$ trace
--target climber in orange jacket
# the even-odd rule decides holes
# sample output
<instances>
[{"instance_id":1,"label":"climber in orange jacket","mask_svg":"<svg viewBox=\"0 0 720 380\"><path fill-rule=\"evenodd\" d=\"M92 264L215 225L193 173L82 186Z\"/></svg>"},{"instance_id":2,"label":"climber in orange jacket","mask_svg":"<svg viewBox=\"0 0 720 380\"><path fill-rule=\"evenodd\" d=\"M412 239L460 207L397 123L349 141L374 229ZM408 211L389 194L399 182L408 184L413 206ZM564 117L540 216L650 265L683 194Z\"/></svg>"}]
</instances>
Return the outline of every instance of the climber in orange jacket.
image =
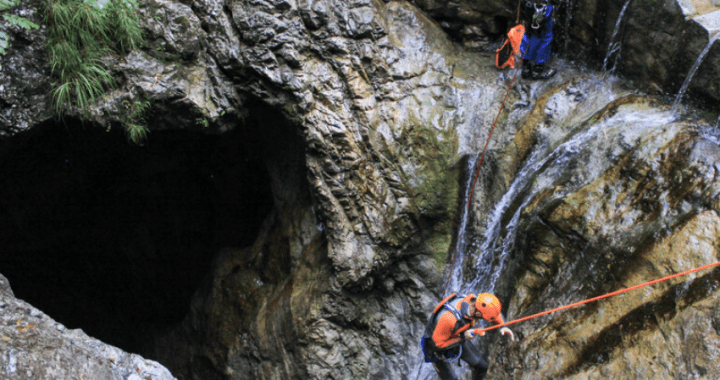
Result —
<instances>
[{"instance_id":1,"label":"climber in orange jacket","mask_svg":"<svg viewBox=\"0 0 720 380\"><path fill-rule=\"evenodd\" d=\"M438 304L429 318L424 335L421 340L421 344L426 362L432 362L436 371L442 380L456 380L455 375L450 366L449 362L461 359L469 364L483 376L487 370L488 364L482 357L478 349L471 341L476 336L472 328L481 318L496 324L503 324L504 320L501 311L501 305L497 297L488 293L480 293L477 297L473 294L469 294L463 297L453 293ZM507 326L500 329L502 335L509 334L512 341L516 340L513 333Z\"/></svg>"}]
</instances>

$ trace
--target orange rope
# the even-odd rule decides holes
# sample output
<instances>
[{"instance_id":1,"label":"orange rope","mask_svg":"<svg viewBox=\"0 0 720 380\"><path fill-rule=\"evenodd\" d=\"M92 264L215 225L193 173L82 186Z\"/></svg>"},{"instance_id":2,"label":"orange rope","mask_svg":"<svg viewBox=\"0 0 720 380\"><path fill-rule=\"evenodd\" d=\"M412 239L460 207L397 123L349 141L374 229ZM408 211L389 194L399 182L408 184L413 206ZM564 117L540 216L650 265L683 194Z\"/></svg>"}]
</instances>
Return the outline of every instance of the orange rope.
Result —
<instances>
[{"instance_id":1,"label":"orange rope","mask_svg":"<svg viewBox=\"0 0 720 380\"><path fill-rule=\"evenodd\" d=\"M496 126L498 120L504 107L504 105L511 89L516 76L520 68L519 63L518 65L502 102L498 113L495 119L484 147L477 168L468 199L467 208L469 209L472 199L476 183L478 179L481 166L488 146L493 132Z\"/></svg>"},{"instance_id":2,"label":"orange rope","mask_svg":"<svg viewBox=\"0 0 720 380\"><path fill-rule=\"evenodd\" d=\"M630 287L585 300L532 315L501 324L495 325L485 328L478 328L474 329L475 334L480 334L490 330L525 321L555 312L563 310L588 303L620 294L643 287L665 281L709 268L715 266L720 265L720 261L699 267L651 281Z\"/></svg>"},{"instance_id":3,"label":"orange rope","mask_svg":"<svg viewBox=\"0 0 720 380\"><path fill-rule=\"evenodd\" d=\"M477 168L477 170L468 199L467 208L469 210L475 185L478 178L480 168L484 158L485 152L488 146L491 137L504 106L506 100L512 87L512 85L520 68L520 62L516 62L516 69L503 100L497 116L496 117L482 152ZM453 257L449 273L444 286L443 298L449 284L449 281L452 275L455 264L457 254L457 250L454 250ZM420 375L423 363L421 361L416 379L417 380ZM458 240L462 240L462 234L458 239Z\"/></svg>"},{"instance_id":4,"label":"orange rope","mask_svg":"<svg viewBox=\"0 0 720 380\"><path fill-rule=\"evenodd\" d=\"M468 198L468 201L466 207L469 212L475 186L478 179L480 169L483 162L486 151L493 133L505 104L507 98L512 88L512 85L520 68L520 64L517 62L515 71L502 102L498 113L495 119L490 131L478 163L477 167ZM447 287L452 274L452 268L454 268L456 257L456 249L453 253L453 259L450 267L451 269L445 282L443 295L447 291ZM461 234L458 240L462 238Z\"/></svg>"}]
</instances>

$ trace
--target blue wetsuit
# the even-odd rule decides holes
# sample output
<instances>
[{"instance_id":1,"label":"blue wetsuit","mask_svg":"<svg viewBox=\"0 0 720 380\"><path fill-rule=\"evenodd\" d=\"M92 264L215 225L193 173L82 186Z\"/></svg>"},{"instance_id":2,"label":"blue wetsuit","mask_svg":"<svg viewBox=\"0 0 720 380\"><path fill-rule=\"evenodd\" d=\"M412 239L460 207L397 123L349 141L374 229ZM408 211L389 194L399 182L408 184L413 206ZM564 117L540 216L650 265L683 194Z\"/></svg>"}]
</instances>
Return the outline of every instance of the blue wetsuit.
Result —
<instances>
[{"instance_id":1,"label":"blue wetsuit","mask_svg":"<svg viewBox=\"0 0 720 380\"><path fill-rule=\"evenodd\" d=\"M549 60L551 52L551 45L553 38L553 21L552 17L553 5L547 5L545 15L545 20L538 29L533 29L531 26L527 28L522 40L520 48L524 60L532 61L536 64L543 64Z\"/></svg>"}]
</instances>

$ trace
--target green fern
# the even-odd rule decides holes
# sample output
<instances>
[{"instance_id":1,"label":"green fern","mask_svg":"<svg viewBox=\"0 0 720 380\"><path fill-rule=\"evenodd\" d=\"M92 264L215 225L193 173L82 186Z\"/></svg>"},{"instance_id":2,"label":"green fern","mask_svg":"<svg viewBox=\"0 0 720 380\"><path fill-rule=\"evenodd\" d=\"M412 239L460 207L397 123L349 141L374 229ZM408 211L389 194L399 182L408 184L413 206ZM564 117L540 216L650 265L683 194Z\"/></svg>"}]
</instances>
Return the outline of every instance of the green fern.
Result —
<instances>
[{"instance_id":1,"label":"green fern","mask_svg":"<svg viewBox=\"0 0 720 380\"><path fill-rule=\"evenodd\" d=\"M137 21L137 13L134 7L138 4L133 0L115 0L107 2L103 5L99 0L51 0L46 3L45 12L45 22L48 28L48 40L47 45L52 73L56 86L52 94L56 113L61 114L64 109L74 104L81 109L85 110L96 102L112 84L112 78L107 67L101 60L101 56L114 52L124 52L137 46L142 37Z\"/></svg>"},{"instance_id":2,"label":"green fern","mask_svg":"<svg viewBox=\"0 0 720 380\"><path fill-rule=\"evenodd\" d=\"M124 126L128 139L137 145L142 145L147 138L147 135L149 132L148 128L142 124L129 123L125 123Z\"/></svg>"},{"instance_id":3,"label":"green fern","mask_svg":"<svg viewBox=\"0 0 720 380\"><path fill-rule=\"evenodd\" d=\"M137 101L132 103L126 100L123 104L127 111L127 118L123 125L123 127L129 140L137 145L142 145L146 139L149 131L145 124L145 115L150 106L150 101Z\"/></svg>"},{"instance_id":4,"label":"green fern","mask_svg":"<svg viewBox=\"0 0 720 380\"><path fill-rule=\"evenodd\" d=\"M137 46L142 39L142 34L138 24L138 15L134 7L138 6L137 2L133 0L126 0L124 1L112 1L108 3L108 11L110 15L112 36L113 40L116 41L116 48L120 51L125 52L137 48Z\"/></svg>"},{"instance_id":5,"label":"green fern","mask_svg":"<svg viewBox=\"0 0 720 380\"><path fill-rule=\"evenodd\" d=\"M2 15L4 20L8 22L10 26L18 26L24 29L39 29L38 25L27 19L13 14L8 14L6 13ZM4 30L0 29L0 55L4 55L6 53L6 49L9 45L9 37ZM18 5L19 0L0 0L0 12L5 12Z\"/></svg>"},{"instance_id":6,"label":"green fern","mask_svg":"<svg viewBox=\"0 0 720 380\"><path fill-rule=\"evenodd\" d=\"M19 0L0 0L0 11L4 11L16 6Z\"/></svg>"}]
</instances>

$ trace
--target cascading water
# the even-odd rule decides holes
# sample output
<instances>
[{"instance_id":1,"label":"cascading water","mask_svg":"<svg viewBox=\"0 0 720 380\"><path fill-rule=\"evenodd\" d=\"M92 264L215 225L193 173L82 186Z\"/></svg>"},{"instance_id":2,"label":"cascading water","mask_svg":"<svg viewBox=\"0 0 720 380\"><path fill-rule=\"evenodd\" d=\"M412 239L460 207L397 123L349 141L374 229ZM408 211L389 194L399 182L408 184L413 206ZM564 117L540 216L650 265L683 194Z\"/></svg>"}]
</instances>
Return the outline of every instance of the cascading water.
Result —
<instances>
[{"instance_id":1,"label":"cascading water","mask_svg":"<svg viewBox=\"0 0 720 380\"><path fill-rule=\"evenodd\" d=\"M464 258L467 245L466 234L469 210L468 207L463 207L463 210L461 214L458 237L454 248L455 262L461 264ZM449 278L448 284L445 290L444 296L448 294L450 289L458 289L460 285L460 281L462 277L462 265L455 265ZM467 167L468 176L463 199L467 202L473 181L473 170L478 159L477 154L468 160Z\"/></svg>"},{"instance_id":2,"label":"cascading water","mask_svg":"<svg viewBox=\"0 0 720 380\"><path fill-rule=\"evenodd\" d=\"M515 211L512 220L506 227L511 238L504 238L498 265L492 265L495 255L495 246L501 234L503 217L510 206L520 194L524 193L533 177L551 159L559 160L558 154L548 154L551 144L546 139L545 143L538 144L526 161L525 166L516 177L513 183L492 212L487 225L482 245L479 249L472 249L476 244L469 244L467 239L469 226L469 208L467 204L471 188L474 182L474 168L479 158L478 154L467 161L467 169L468 176L464 191L463 206L454 252L453 266L443 296L455 291L461 294L487 292L493 292L494 284L502 272L505 260L514 242L514 229L519 218L520 213L526 202L533 197L529 195L523 200L523 205ZM477 259L474 280L466 284L462 284L464 263L466 255L474 255ZM432 365L423 363L421 358L417 379L430 380L437 377ZM557 150L571 154L573 144L580 144L581 138L588 133L584 133L562 145ZM457 369L457 373L468 372L468 368L464 365L463 369ZM608 99L613 99L614 95L608 95ZM596 93L604 93L599 89Z\"/></svg>"},{"instance_id":3,"label":"cascading water","mask_svg":"<svg viewBox=\"0 0 720 380\"><path fill-rule=\"evenodd\" d=\"M673 111L677 111L678 106L681 102L684 95L687 90L692 79L705 57L716 40L720 39L720 33L716 33L715 35L710 38L708 43L704 49L700 54L691 68L675 99L672 107Z\"/></svg>"},{"instance_id":4,"label":"cascading water","mask_svg":"<svg viewBox=\"0 0 720 380\"><path fill-rule=\"evenodd\" d=\"M509 280L505 276L512 258L517 256L516 237L520 236L527 206L536 202L538 195L551 193L554 200L562 198L606 172L618 147L632 145L649 131L670 125L678 118L673 112L632 105L632 95L616 85L618 79L612 76L590 75L572 81L545 102L542 112L553 120L548 124L544 121L535 127L536 142L506 191L487 215L470 216L467 204L477 158L467 160L468 177L464 192L463 207L454 250L456 255L445 295L454 291L463 294L489 292L493 293L502 292ZM425 363L417 371L417 379L431 380L437 378L432 365ZM466 364L454 369L459 378L468 378L469 368ZM566 173L577 172L576 179L569 178ZM482 180L475 191L483 191ZM508 119L525 120L520 115ZM625 104L631 104L630 108L619 110ZM507 315L510 320L519 316ZM627 100L618 98L627 96ZM465 273L468 269L474 273Z\"/></svg>"},{"instance_id":5,"label":"cascading water","mask_svg":"<svg viewBox=\"0 0 720 380\"><path fill-rule=\"evenodd\" d=\"M477 252L478 258L475 279L462 288L463 292L493 292L497 281L505 267L506 261L515 243L515 229L522 210L543 187L539 184L552 184L564 171L564 167L596 134L602 125L598 124L575 135L548 153L549 149L548 144L538 144L524 166L517 175L513 183L497 205L488 222L483 244ZM523 197L507 225L503 227L501 223L511 204L517 204L518 197ZM504 228L506 232L503 238L501 231ZM546 170L549 165L552 165L552 170ZM531 186L532 182L536 184Z\"/></svg>"},{"instance_id":6,"label":"cascading water","mask_svg":"<svg viewBox=\"0 0 720 380\"><path fill-rule=\"evenodd\" d=\"M458 233L458 237L452 254L455 255L454 260L456 264L451 270L447 285L442 296L444 297L454 289L459 289L462 273L462 265L459 264L463 262L467 245L466 235L469 211L468 207L464 206L462 211ZM469 196L473 180L473 170L477 161L479 156L473 155L468 161L466 170L468 174L467 182L465 186L463 201L465 205ZM432 365L423 365L423 362L421 361L418 379L433 379L435 372Z\"/></svg>"},{"instance_id":7,"label":"cascading water","mask_svg":"<svg viewBox=\"0 0 720 380\"><path fill-rule=\"evenodd\" d=\"M603 136L612 134L624 129L633 128L635 130L621 132L629 135L647 128L655 128L672 122L675 118L672 113L654 111L623 114L611 117L569 137L555 148L550 148L548 144L538 144L522 169L518 173L513 183L499 202L489 218L483 244L477 252L466 252L466 254L475 254L478 258L475 279L461 288L463 293L493 292L496 284L506 266L506 262L515 244L516 229L522 211L533 199L537 194L557 185L558 179L566 173L568 167L579 153L585 151L592 141L599 141ZM510 211L514 212L507 225L501 225L502 221L508 219L504 216ZM509 208L514 204L519 205L515 210ZM505 234L500 233L504 228ZM560 192L555 196L562 196Z\"/></svg>"},{"instance_id":8,"label":"cascading water","mask_svg":"<svg viewBox=\"0 0 720 380\"><path fill-rule=\"evenodd\" d=\"M632 0L627 0L622 8L615 25L613 32L611 36L606 54L603 63L603 71L608 72L608 62L612 54L614 54L614 58L612 67L609 71L610 72L614 71L620 56L621 41L615 41L620 26L624 15L629 5Z\"/></svg>"},{"instance_id":9,"label":"cascading water","mask_svg":"<svg viewBox=\"0 0 720 380\"><path fill-rule=\"evenodd\" d=\"M593 135L594 128L578 135L560 146L553 152L541 159L548 149L547 144L538 145L527 161L524 168L519 172L513 183L494 209L488 222L483 244L474 252L466 252L467 208L463 213L456 246L456 261L449 284L448 289L457 291L461 294L485 292L493 292L495 283L502 272L507 257L514 244L515 229L522 209L535 193L526 193L528 185L548 161L554 161L556 165L560 165L575 153L579 151L576 147L588 141ZM494 265L496 254L494 248L501 236L502 221L511 204L522 194L526 194L521 206L516 209L511 221L505 227L508 231L499 249L499 263ZM463 271L462 261L466 253L474 254L478 256L475 279L467 284L462 285ZM426 365L421 371L420 379L433 379L435 375L431 365ZM551 176L556 172L558 176L562 171L550 171L547 175ZM469 182L465 194L466 201L470 189ZM474 162L468 165L471 173L474 166Z\"/></svg>"}]
</instances>

